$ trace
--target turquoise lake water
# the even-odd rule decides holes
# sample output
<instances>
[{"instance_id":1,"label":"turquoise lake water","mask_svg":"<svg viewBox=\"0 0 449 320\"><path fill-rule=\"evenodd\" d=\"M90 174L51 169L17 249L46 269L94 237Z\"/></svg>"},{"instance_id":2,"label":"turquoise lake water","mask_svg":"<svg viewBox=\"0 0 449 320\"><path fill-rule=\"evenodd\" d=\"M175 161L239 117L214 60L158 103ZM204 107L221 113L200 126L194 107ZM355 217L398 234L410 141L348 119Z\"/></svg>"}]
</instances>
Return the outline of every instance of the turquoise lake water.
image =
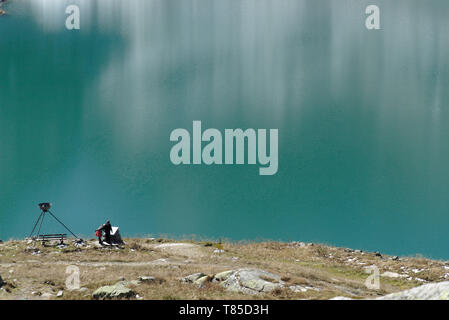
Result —
<instances>
[{"instance_id":1,"label":"turquoise lake water","mask_svg":"<svg viewBox=\"0 0 449 320\"><path fill-rule=\"evenodd\" d=\"M39 213L37 202L52 201L54 213L77 233L93 237L94 230L108 218L125 236L168 235L179 237L194 235L212 239L255 240L267 239L317 242L400 255L422 254L429 257L449 259L449 89L449 1L391 0L387 1L339 0L11 0L2 6L8 14L0 17L0 239L27 237ZM192 131L193 120L200 120L204 128L279 129L279 170L274 176L259 176L258 165L173 165L170 161L170 132L178 127ZM376 3L381 11L381 30L365 29L365 7ZM70 4L79 5L81 30L67 30L65 8ZM43 231L63 232L49 217Z\"/></svg>"}]
</instances>

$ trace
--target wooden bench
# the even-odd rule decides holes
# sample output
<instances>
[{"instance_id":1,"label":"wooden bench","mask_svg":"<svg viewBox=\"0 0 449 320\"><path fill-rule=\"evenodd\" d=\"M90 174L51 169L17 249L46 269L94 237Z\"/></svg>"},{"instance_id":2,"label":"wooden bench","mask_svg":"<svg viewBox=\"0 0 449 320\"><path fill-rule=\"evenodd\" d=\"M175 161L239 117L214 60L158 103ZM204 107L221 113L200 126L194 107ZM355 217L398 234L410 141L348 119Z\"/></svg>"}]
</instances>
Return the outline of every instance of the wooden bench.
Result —
<instances>
[{"instance_id":1,"label":"wooden bench","mask_svg":"<svg viewBox=\"0 0 449 320\"><path fill-rule=\"evenodd\" d=\"M53 240L59 240L61 245L66 238L67 240L67 235L65 234L46 234L44 235L39 235L37 239L38 241L42 241L42 244L45 244L45 242Z\"/></svg>"}]
</instances>

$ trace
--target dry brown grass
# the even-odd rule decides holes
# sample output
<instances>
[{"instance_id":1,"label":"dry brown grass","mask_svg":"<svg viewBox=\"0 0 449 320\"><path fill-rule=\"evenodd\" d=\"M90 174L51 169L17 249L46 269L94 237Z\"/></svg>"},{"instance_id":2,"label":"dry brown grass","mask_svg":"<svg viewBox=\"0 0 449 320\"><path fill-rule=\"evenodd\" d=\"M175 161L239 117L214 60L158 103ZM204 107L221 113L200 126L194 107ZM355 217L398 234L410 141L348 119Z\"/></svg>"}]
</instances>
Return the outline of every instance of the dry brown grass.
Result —
<instances>
[{"instance_id":1,"label":"dry brown grass","mask_svg":"<svg viewBox=\"0 0 449 320\"><path fill-rule=\"evenodd\" d=\"M100 286L114 284L122 278L129 280L135 280L142 276L154 276L158 281L140 284L132 289L145 299L326 299L336 296L349 296L355 298L373 297L417 286L423 283L415 278L430 282L443 281L446 271L444 262L415 257L408 257L395 261L387 257L378 257L371 253L361 252L355 253L344 249L321 245L309 245L301 246L289 243L267 242L223 243L224 253L214 255L215 243L208 241L181 241L195 246L157 246L176 241L162 238L157 240L141 239L125 239L126 245L122 248L103 248L96 246L94 240L88 241L88 247L77 248L71 243L65 249L54 246L44 247L37 242L34 247L25 241L10 241L0 244L0 274L6 283L0 293L0 299L43 299L46 293L55 295L59 290L65 290L62 299L91 299L93 291ZM286 284L311 287L317 289L304 292L294 292L288 288L276 290L269 294L253 296L227 291L217 283L207 282L201 289L197 285L180 283L179 278L198 272L212 275L222 271L247 267L262 269L280 275ZM376 265L382 273L389 271L409 275L410 279L381 277L381 290L368 290L364 284L367 277L364 267ZM70 265L79 266L81 287L87 289L70 291L66 289L66 268ZM40 254L32 254L38 250Z\"/></svg>"}]
</instances>

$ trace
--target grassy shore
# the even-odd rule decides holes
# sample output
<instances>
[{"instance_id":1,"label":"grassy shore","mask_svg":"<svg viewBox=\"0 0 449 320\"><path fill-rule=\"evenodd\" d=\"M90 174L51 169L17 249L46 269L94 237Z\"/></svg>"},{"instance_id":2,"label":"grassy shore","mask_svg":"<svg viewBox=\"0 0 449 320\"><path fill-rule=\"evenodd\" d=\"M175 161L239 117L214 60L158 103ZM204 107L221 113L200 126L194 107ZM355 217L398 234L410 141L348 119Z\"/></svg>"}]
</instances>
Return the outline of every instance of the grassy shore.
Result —
<instances>
[{"instance_id":1,"label":"grassy shore","mask_svg":"<svg viewBox=\"0 0 449 320\"><path fill-rule=\"evenodd\" d=\"M178 241L167 239L143 239L125 239L126 245L121 248L113 247L101 247L94 240L90 240L80 247L68 240L65 247L54 245L45 246L25 240L21 241L8 241L0 244L0 275L5 283L0 289L0 299L92 299L92 293L99 287L112 284L124 279L131 281L143 276L151 276L157 280L148 283L132 284L132 288L138 295L131 298L156 299L327 299L337 296L345 296L353 298L371 298L415 287L425 283L444 281L449 275L449 263L416 257L402 257L398 259L373 253L316 244L267 242L223 243L223 252L217 252L216 244L211 242L191 241ZM267 293L252 295L228 291L218 283L208 282L201 287L191 284L182 283L179 279L194 273L201 272L210 275L229 270L235 270L241 268L252 268L261 269L281 276L283 281L289 285L299 285L310 289L303 292L295 292L286 288ZM68 290L66 286L66 268L71 265L78 266L80 273L80 290ZM368 276L365 268L373 265L378 267L381 275L379 290L370 289L364 284ZM62 296L56 296L62 290Z\"/></svg>"}]
</instances>

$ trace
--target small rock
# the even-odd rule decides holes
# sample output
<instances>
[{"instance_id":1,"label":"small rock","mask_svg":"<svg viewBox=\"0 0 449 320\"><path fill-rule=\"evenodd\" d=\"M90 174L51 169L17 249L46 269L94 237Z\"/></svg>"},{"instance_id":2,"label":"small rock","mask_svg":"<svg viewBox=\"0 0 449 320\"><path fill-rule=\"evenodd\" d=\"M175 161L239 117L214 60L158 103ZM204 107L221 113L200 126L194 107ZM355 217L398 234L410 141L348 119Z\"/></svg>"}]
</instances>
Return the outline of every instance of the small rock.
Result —
<instances>
[{"instance_id":1,"label":"small rock","mask_svg":"<svg viewBox=\"0 0 449 320\"><path fill-rule=\"evenodd\" d=\"M156 278L151 276L143 276L139 277L139 279L140 281L145 283L154 282L156 281Z\"/></svg>"},{"instance_id":2,"label":"small rock","mask_svg":"<svg viewBox=\"0 0 449 320\"><path fill-rule=\"evenodd\" d=\"M132 290L128 288L121 283L117 283L117 284L110 286L105 286L101 287L94 291L93 296L94 299L100 299L125 298L129 298L133 296L135 296L136 293Z\"/></svg>"},{"instance_id":3,"label":"small rock","mask_svg":"<svg viewBox=\"0 0 449 320\"><path fill-rule=\"evenodd\" d=\"M44 283L45 284L53 286L55 286L55 283L53 281L49 280L45 280Z\"/></svg>"},{"instance_id":4,"label":"small rock","mask_svg":"<svg viewBox=\"0 0 449 320\"><path fill-rule=\"evenodd\" d=\"M63 295L63 291L61 290L59 291L58 292L56 296L58 297L62 297Z\"/></svg>"},{"instance_id":5,"label":"small rock","mask_svg":"<svg viewBox=\"0 0 449 320\"><path fill-rule=\"evenodd\" d=\"M290 243L287 247L290 248L296 247L300 247L302 248L308 246L305 244L307 243L294 241Z\"/></svg>"},{"instance_id":6,"label":"small rock","mask_svg":"<svg viewBox=\"0 0 449 320\"><path fill-rule=\"evenodd\" d=\"M391 259L391 260L396 261L400 260L399 259L399 257L397 256L393 256Z\"/></svg>"},{"instance_id":7,"label":"small rock","mask_svg":"<svg viewBox=\"0 0 449 320\"><path fill-rule=\"evenodd\" d=\"M377 251L373 254L375 254L375 256L380 257L382 257L381 253Z\"/></svg>"},{"instance_id":8,"label":"small rock","mask_svg":"<svg viewBox=\"0 0 449 320\"><path fill-rule=\"evenodd\" d=\"M84 247L85 243L84 245L84 242L75 242L74 246L78 248Z\"/></svg>"},{"instance_id":9,"label":"small rock","mask_svg":"<svg viewBox=\"0 0 449 320\"><path fill-rule=\"evenodd\" d=\"M196 273L191 275L190 275L180 279L181 282L186 283L193 283L197 280L207 275L203 273Z\"/></svg>"}]
</instances>

